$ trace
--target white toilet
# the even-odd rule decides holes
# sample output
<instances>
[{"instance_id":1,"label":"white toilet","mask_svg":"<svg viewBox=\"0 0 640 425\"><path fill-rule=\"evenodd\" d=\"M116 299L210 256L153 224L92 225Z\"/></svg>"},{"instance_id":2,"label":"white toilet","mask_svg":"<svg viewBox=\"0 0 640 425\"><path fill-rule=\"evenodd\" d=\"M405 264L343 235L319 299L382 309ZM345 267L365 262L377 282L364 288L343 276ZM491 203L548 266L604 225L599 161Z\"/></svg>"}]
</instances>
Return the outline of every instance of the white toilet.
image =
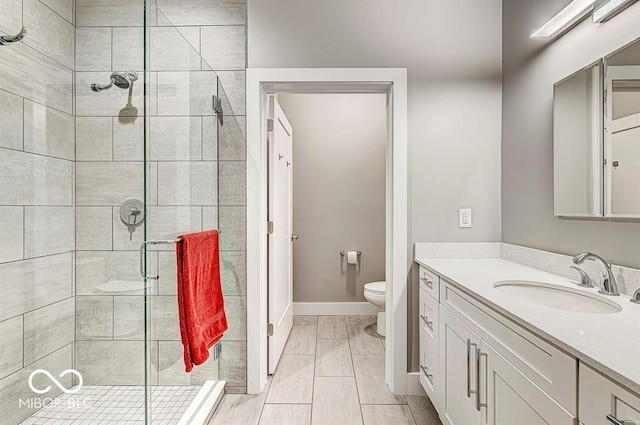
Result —
<instances>
[{"instance_id":1,"label":"white toilet","mask_svg":"<svg viewBox=\"0 0 640 425\"><path fill-rule=\"evenodd\" d=\"M386 336L385 325L385 316L386 286L386 281L378 281L365 284L364 289L364 296L367 301L383 310L378 312L377 323L377 333L381 336Z\"/></svg>"}]
</instances>

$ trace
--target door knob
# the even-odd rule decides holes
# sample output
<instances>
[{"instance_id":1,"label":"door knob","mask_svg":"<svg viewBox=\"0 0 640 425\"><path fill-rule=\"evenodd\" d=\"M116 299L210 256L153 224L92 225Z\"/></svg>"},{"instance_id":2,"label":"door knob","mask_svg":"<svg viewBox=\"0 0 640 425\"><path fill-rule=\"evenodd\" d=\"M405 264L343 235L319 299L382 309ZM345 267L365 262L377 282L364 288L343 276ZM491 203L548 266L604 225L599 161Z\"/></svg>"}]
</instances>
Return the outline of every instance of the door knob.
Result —
<instances>
[{"instance_id":1,"label":"door knob","mask_svg":"<svg viewBox=\"0 0 640 425\"><path fill-rule=\"evenodd\" d=\"M299 236L291 234L293 235L290 236L291 240L291 241L298 240L299 238Z\"/></svg>"}]
</instances>

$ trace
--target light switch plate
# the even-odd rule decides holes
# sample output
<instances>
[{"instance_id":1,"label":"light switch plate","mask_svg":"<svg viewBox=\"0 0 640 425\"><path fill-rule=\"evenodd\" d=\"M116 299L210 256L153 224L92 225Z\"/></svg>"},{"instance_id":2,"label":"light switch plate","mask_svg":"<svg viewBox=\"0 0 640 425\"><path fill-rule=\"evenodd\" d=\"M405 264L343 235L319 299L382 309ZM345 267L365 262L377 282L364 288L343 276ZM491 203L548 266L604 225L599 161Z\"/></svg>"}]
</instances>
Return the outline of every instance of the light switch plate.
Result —
<instances>
[{"instance_id":1,"label":"light switch plate","mask_svg":"<svg viewBox=\"0 0 640 425\"><path fill-rule=\"evenodd\" d=\"M460 208L459 211L459 227L462 228L471 228L472 226L472 209L470 208Z\"/></svg>"}]
</instances>

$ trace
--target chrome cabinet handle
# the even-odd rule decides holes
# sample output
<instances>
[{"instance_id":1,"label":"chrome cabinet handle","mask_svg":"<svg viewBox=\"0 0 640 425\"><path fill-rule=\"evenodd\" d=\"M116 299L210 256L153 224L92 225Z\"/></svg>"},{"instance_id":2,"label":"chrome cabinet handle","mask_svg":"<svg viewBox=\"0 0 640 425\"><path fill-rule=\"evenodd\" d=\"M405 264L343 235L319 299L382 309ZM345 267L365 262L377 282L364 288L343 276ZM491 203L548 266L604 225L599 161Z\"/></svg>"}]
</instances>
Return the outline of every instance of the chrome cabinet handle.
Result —
<instances>
[{"instance_id":1,"label":"chrome cabinet handle","mask_svg":"<svg viewBox=\"0 0 640 425\"><path fill-rule=\"evenodd\" d=\"M488 405L486 402L484 403L481 402L480 379L481 359L484 356L488 363L488 357L487 353L483 353L479 348L476 348L476 390L475 394L476 398L476 410L480 412L482 407L487 407ZM485 376L485 398L488 394L488 377L489 376ZM488 369L486 374L488 375Z\"/></svg>"},{"instance_id":2,"label":"chrome cabinet handle","mask_svg":"<svg viewBox=\"0 0 640 425\"><path fill-rule=\"evenodd\" d=\"M290 237L292 242L293 241L300 239L299 238L299 236L295 235L292 234Z\"/></svg>"},{"instance_id":3,"label":"chrome cabinet handle","mask_svg":"<svg viewBox=\"0 0 640 425\"><path fill-rule=\"evenodd\" d=\"M616 425L625 425L625 422L627 421L622 421L618 419L614 416L610 414L608 414L607 413L606 418L611 424Z\"/></svg>"},{"instance_id":4,"label":"chrome cabinet handle","mask_svg":"<svg viewBox=\"0 0 640 425\"><path fill-rule=\"evenodd\" d=\"M433 289L433 281L429 280L428 277L424 276L420 279L431 289Z\"/></svg>"},{"instance_id":5,"label":"chrome cabinet handle","mask_svg":"<svg viewBox=\"0 0 640 425\"><path fill-rule=\"evenodd\" d=\"M467 397L470 398L471 394L475 394L477 391L477 387L475 391L471 389L471 346L475 347L475 351L477 351L477 345L476 343L472 343L470 339L467 339Z\"/></svg>"},{"instance_id":6,"label":"chrome cabinet handle","mask_svg":"<svg viewBox=\"0 0 640 425\"><path fill-rule=\"evenodd\" d=\"M426 366L422 366L422 364L420 367L422 371L425 375L428 380L433 384L433 374L429 374L428 372L428 368Z\"/></svg>"},{"instance_id":7,"label":"chrome cabinet handle","mask_svg":"<svg viewBox=\"0 0 640 425\"><path fill-rule=\"evenodd\" d=\"M424 315L420 315L420 317L429 328L433 330L433 321L429 321L428 318L428 316Z\"/></svg>"}]
</instances>

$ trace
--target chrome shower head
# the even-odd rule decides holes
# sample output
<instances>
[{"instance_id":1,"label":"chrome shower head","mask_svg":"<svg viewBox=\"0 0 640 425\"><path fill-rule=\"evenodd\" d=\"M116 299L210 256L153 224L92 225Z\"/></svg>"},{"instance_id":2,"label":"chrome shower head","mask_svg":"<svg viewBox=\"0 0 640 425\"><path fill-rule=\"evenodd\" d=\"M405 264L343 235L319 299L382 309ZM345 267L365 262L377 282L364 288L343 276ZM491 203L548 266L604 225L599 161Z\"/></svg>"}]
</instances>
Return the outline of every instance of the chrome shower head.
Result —
<instances>
[{"instance_id":1,"label":"chrome shower head","mask_svg":"<svg viewBox=\"0 0 640 425\"><path fill-rule=\"evenodd\" d=\"M110 88L115 85L117 87L123 89L128 89L134 81L138 80L138 74L134 71L128 71L120 73L116 72L111 74L110 79L110 83L107 85L91 84L91 90L95 92L99 92Z\"/></svg>"}]
</instances>

